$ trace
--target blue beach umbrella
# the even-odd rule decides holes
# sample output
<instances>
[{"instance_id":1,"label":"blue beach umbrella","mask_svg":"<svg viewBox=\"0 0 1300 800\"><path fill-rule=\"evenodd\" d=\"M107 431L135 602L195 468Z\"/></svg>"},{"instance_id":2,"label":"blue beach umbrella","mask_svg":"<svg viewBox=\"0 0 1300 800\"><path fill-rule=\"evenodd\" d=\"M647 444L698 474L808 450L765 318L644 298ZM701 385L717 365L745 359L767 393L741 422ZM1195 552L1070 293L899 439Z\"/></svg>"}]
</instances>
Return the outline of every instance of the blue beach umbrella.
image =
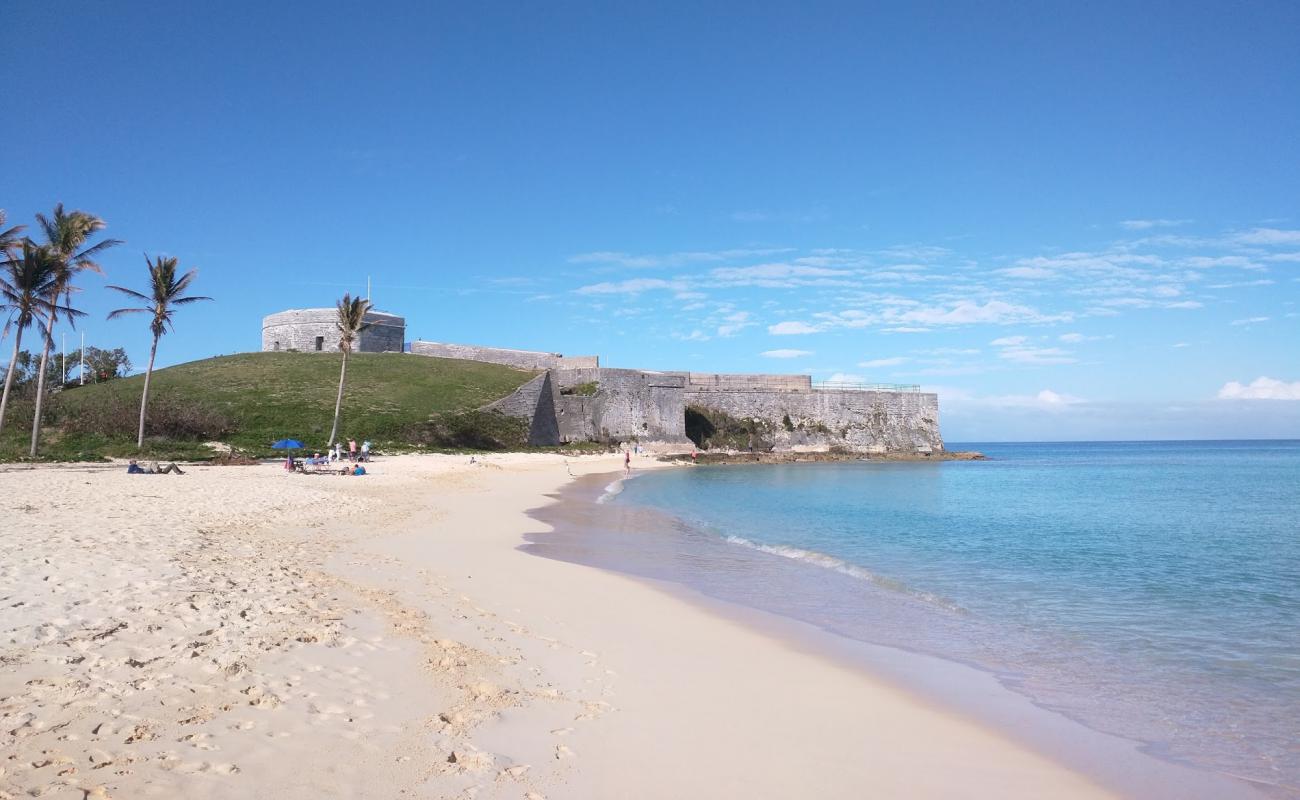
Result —
<instances>
[{"instance_id":1,"label":"blue beach umbrella","mask_svg":"<svg viewBox=\"0 0 1300 800\"><path fill-rule=\"evenodd\" d=\"M283 439L276 442L272 445L272 449L300 449L305 446L300 441L293 439Z\"/></svg>"}]
</instances>

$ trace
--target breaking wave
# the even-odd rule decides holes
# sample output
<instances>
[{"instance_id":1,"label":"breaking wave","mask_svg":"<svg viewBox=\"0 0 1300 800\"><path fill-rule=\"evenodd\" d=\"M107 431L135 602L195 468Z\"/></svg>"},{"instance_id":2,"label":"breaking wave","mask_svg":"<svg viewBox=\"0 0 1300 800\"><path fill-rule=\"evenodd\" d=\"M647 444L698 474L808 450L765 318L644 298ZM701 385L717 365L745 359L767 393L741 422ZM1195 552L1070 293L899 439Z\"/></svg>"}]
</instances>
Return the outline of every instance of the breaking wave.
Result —
<instances>
[{"instance_id":1,"label":"breaking wave","mask_svg":"<svg viewBox=\"0 0 1300 800\"><path fill-rule=\"evenodd\" d=\"M783 545L772 545L760 543L736 535L728 535L724 537L727 542L761 552L809 564L846 575L884 589L911 597L956 613L967 613L963 607L935 594L918 591L899 581L882 576L833 556L824 553Z\"/></svg>"}]
</instances>

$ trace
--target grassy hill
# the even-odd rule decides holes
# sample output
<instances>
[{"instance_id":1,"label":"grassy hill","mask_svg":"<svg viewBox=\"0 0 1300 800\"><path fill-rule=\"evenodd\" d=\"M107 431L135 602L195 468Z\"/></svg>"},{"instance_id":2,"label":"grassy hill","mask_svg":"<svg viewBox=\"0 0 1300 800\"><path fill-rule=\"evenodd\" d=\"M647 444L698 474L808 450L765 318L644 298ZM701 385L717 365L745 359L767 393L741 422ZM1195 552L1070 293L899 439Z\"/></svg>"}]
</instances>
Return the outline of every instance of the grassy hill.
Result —
<instances>
[{"instance_id":1,"label":"grassy hill","mask_svg":"<svg viewBox=\"0 0 1300 800\"><path fill-rule=\"evenodd\" d=\"M309 448L324 449L332 423L341 354L267 353L217 357L157 370L152 377L146 452L156 457L183 458L211 457L212 451L201 443L217 439L253 456L271 455L270 443L284 437L301 439ZM436 433L449 425L472 435L484 426L508 424L471 411L506 395L531 378L534 373L492 364L409 355L356 353L350 356L340 429L342 437L367 438L381 447L435 445L443 440ZM42 457L61 461L133 455L142 375L101 384L67 388L53 396L42 440ZM27 454L32 410L30 400L12 403L0 441L0 460L14 460Z\"/></svg>"}]
</instances>

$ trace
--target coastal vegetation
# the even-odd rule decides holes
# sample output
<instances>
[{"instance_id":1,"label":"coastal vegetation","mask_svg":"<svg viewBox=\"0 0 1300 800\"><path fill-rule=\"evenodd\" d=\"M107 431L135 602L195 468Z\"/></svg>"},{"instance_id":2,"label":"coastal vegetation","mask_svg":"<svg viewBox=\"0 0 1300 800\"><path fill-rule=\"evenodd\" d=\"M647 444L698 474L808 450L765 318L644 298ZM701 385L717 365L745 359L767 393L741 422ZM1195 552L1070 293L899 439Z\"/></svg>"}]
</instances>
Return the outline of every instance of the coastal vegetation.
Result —
<instances>
[{"instance_id":1,"label":"coastal vegetation","mask_svg":"<svg viewBox=\"0 0 1300 800\"><path fill-rule=\"evenodd\" d=\"M348 357L357 338L369 325L365 320L365 314L371 310L370 300L358 297L354 298L346 292L337 305L337 326L340 332L338 347L342 355L333 423L326 448L333 446L337 439L345 386Z\"/></svg>"},{"instance_id":2,"label":"coastal vegetation","mask_svg":"<svg viewBox=\"0 0 1300 800\"><path fill-rule=\"evenodd\" d=\"M142 448L144 443L146 414L150 381L153 372L158 345L161 336L173 327L172 315L176 307L213 298L201 296L188 296L184 294L197 276L197 269L192 269L177 278L178 259L174 257L159 257L156 262L145 256L150 278L150 293L146 294L120 286L112 285L108 287L145 303L144 307L120 308L109 313L108 320L134 313L151 314L150 326L152 341L149 359L144 377L139 414L137 448Z\"/></svg>"},{"instance_id":3,"label":"coastal vegetation","mask_svg":"<svg viewBox=\"0 0 1300 800\"><path fill-rule=\"evenodd\" d=\"M702 450L767 451L773 447L773 425L767 420L736 417L719 410L690 405L686 409L685 429L687 437ZM783 422L790 422L787 414Z\"/></svg>"},{"instance_id":4,"label":"coastal vegetation","mask_svg":"<svg viewBox=\"0 0 1300 800\"><path fill-rule=\"evenodd\" d=\"M94 240L107 226L101 217L57 204L50 215L34 215L42 242L23 235L25 225L6 226L6 214L0 209L0 312L4 336L14 336L0 400L0 459L88 460L135 455L177 459L210 458L219 453L256 457L273 455L270 443L289 436L321 450L342 438L369 438L376 447L394 449L523 449L527 443L527 423L478 408L509 394L535 374L493 364L353 352L371 306L369 300L345 294L337 307L338 354L254 353L210 359L154 370L160 338L173 329L173 314L181 306L212 298L188 294L198 270L181 271L177 257L145 258L150 281L144 292L114 284L107 287L141 303L112 311L108 319L146 313L153 339L144 375L124 378L131 366L124 350L89 348L72 359L53 358L55 329L86 315L71 304L83 272L104 272L97 260L104 251L121 243L115 239ZM326 434L332 374L337 375L332 424ZM21 349L34 330L40 341L39 353ZM76 382L69 381L68 363L80 371Z\"/></svg>"},{"instance_id":5,"label":"coastal vegetation","mask_svg":"<svg viewBox=\"0 0 1300 800\"><path fill-rule=\"evenodd\" d=\"M312 449L325 450L336 393L334 389L341 367L342 353L259 352L217 357L155 370L151 380L148 429L140 453L157 459L208 459L227 448L252 457L274 456L269 444L282 437L298 438ZM511 393L535 374L494 364L398 354L352 353L349 359L347 392L342 405L339 437L368 438L379 450L520 449L527 436L521 421L476 409ZM71 385L50 394L42 459L65 461L137 455L137 415L144 379L143 374L84 386ZM12 398L13 421L0 436L0 460L10 461L28 457L24 443L34 399L30 395ZM207 442L223 443L215 449Z\"/></svg>"},{"instance_id":6,"label":"coastal vegetation","mask_svg":"<svg viewBox=\"0 0 1300 800\"><path fill-rule=\"evenodd\" d=\"M30 441L29 457L36 458L42 428L45 393L46 368L54 345L54 332L61 315L75 328L75 320L86 315L71 306L72 295L77 290L73 282L81 273L89 271L102 274L102 269L95 259L104 251L122 242L114 239L106 239L94 244L88 244L91 238L106 227L106 223L99 217L83 211L66 212L62 203L58 203L49 217L39 213L35 216L46 240L40 249L43 257L51 261L55 277L50 288L50 301L46 317L40 320L44 341L39 370ZM60 297L64 298L64 305L58 305Z\"/></svg>"}]
</instances>

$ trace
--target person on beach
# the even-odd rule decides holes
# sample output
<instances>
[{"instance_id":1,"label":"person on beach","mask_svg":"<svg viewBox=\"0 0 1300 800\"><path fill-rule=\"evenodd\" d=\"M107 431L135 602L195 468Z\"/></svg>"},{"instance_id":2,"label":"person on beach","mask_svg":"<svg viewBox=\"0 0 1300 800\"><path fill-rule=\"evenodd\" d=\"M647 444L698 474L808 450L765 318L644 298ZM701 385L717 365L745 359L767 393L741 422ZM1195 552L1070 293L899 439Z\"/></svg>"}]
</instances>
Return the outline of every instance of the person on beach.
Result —
<instances>
[{"instance_id":1,"label":"person on beach","mask_svg":"<svg viewBox=\"0 0 1300 800\"><path fill-rule=\"evenodd\" d=\"M631 450L625 450L625 472L630 473L631 455Z\"/></svg>"},{"instance_id":2,"label":"person on beach","mask_svg":"<svg viewBox=\"0 0 1300 800\"><path fill-rule=\"evenodd\" d=\"M367 474L366 468L360 464L357 464L352 471L352 475L357 476L362 476Z\"/></svg>"},{"instance_id":3,"label":"person on beach","mask_svg":"<svg viewBox=\"0 0 1300 800\"><path fill-rule=\"evenodd\" d=\"M158 462L150 462L145 467L141 467L136 460L130 460L128 467L128 474L185 474L176 463L170 462L164 466L159 466Z\"/></svg>"},{"instance_id":4,"label":"person on beach","mask_svg":"<svg viewBox=\"0 0 1300 800\"><path fill-rule=\"evenodd\" d=\"M691 453L692 464L697 464L698 453L694 447Z\"/></svg>"},{"instance_id":5,"label":"person on beach","mask_svg":"<svg viewBox=\"0 0 1300 800\"><path fill-rule=\"evenodd\" d=\"M361 461L367 462L370 460L371 442L368 440L364 440L361 446Z\"/></svg>"},{"instance_id":6,"label":"person on beach","mask_svg":"<svg viewBox=\"0 0 1300 800\"><path fill-rule=\"evenodd\" d=\"M356 462L357 458L357 442L353 439L349 439L349 454L351 462Z\"/></svg>"}]
</instances>

